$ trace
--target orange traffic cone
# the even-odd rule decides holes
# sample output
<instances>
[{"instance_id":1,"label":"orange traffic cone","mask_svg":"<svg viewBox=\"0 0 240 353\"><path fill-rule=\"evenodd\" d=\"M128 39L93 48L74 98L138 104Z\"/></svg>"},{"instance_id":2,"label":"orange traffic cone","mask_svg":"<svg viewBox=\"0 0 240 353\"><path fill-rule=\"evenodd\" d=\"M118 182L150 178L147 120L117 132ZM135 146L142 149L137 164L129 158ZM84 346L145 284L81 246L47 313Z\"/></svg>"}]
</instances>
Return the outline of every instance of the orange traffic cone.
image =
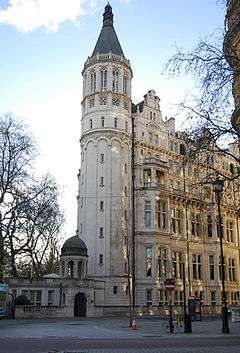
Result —
<instances>
[{"instance_id":1,"label":"orange traffic cone","mask_svg":"<svg viewBox=\"0 0 240 353\"><path fill-rule=\"evenodd\" d=\"M132 322L132 327L130 328L134 331L138 329L137 328L136 322L134 319Z\"/></svg>"}]
</instances>

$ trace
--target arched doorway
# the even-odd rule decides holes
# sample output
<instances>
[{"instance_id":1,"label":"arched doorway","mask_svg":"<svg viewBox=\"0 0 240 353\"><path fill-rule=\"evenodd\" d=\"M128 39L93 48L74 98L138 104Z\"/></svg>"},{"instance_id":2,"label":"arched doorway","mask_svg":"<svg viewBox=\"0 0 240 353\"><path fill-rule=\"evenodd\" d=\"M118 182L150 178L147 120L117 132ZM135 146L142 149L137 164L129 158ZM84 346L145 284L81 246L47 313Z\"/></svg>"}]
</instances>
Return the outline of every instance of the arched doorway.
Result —
<instances>
[{"instance_id":1,"label":"arched doorway","mask_svg":"<svg viewBox=\"0 0 240 353\"><path fill-rule=\"evenodd\" d=\"M86 317L86 313L87 301L86 297L84 293L77 293L74 300L74 316L77 317Z\"/></svg>"}]
</instances>

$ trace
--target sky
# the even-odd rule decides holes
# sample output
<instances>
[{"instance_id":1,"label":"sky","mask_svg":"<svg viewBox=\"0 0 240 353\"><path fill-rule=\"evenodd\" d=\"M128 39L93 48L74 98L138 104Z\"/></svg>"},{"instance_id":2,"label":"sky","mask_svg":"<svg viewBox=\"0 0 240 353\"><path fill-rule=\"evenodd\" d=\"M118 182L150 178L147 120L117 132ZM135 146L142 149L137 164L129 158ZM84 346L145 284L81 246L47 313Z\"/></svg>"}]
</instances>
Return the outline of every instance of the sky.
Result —
<instances>
[{"instance_id":1,"label":"sky","mask_svg":"<svg viewBox=\"0 0 240 353\"><path fill-rule=\"evenodd\" d=\"M77 190L77 174L80 167L80 150L82 82L81 72L85 61L92 53L102 26L102 14L107 1L99 0L0 0L0 114L10 112L24 120L33 134L38 145L40 153L35 166L39 174L50 173L56 178L60 188L60 203L65 215L66 223L62 232L63 239L75 235L76 227L77 204L76 200ZM211 33L217 28L222 28L224 21L224 9L219 0L111 0L114 16L114 25L125 55L130 60L133 71L132 98L134 103L138 103L149 89L154 89L161 99L161 108L164 116L173 116L176 111L177 103L196 88L190 77L169 78L165 73L165 65L170 56L175 53L177 46L189 50L202 38ZM177 126L181 127L183 123L177 120Z\"/></svg>"}]
</instances>

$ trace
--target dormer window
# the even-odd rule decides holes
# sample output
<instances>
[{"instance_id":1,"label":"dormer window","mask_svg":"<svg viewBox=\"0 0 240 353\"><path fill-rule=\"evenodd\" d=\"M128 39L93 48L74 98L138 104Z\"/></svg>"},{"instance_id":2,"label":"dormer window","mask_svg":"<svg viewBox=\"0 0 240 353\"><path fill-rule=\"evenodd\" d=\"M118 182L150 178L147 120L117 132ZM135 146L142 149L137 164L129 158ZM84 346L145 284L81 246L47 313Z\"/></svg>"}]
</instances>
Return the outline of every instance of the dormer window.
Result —
<instances>
[{"instance_id":1,"label":"dormer window","mask_svg":"<svg viewBox=\"0 0 240 353\"><path fill-rule=\"evenodd\" d=\"M91 93L95 92L96 90L96 72L91 72L91 83L90 85L91 89Z\"/></svg>"},{"instance_id":2,"label":"dormer window","mask_svg":"<svg viewBox=\"0 0 240 353\"><path fill-rule=\"evenodd\" d=\"M101 83L100 88L101 86L101 91L106 91L107 89L107 71L108 70L105 69L101 70Z\"/></svg>"},{"instance_id":3,"label":"dormer window","mask_svg":"<svg viewBox=\"0 0 240 353\"><path fill-rule=\"evenodd\" d=\"M117 70L113 70L112 75L112 89L114 92L118 92L119 88L119 72Z\"/></svg>"}]
</instances>

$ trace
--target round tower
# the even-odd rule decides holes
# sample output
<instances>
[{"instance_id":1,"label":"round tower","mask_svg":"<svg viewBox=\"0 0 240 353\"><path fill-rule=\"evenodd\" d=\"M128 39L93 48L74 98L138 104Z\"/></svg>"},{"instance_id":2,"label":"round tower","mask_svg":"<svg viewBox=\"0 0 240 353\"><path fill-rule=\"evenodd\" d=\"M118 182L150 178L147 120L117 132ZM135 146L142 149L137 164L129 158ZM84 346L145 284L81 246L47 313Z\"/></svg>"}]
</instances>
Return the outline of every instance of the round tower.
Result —
<instances>
[{"instance_id":1,"label":"round tower","mask_svg":"<svg viewBox=\"0 0 240 353\"><path fill-rule=\"evenodd\" d=\"M83 70L83 89L81 135L81 169L78 176L79 180L78 211L78 234L84 241L88 249L88 275L94 277L102 277L109 283L109 287L106 291L105 296L111 296L114 287L115 294L119 293L120 297L124 297L122 291L124 287L123 278L127 270L124 246L130 229L131 189L131 86L132 72L130 63L125 57L113 26L113 15L111 6L108 4L103 15L103 26L91 57L88 57Z\"/></svg>"}]
</instances>

